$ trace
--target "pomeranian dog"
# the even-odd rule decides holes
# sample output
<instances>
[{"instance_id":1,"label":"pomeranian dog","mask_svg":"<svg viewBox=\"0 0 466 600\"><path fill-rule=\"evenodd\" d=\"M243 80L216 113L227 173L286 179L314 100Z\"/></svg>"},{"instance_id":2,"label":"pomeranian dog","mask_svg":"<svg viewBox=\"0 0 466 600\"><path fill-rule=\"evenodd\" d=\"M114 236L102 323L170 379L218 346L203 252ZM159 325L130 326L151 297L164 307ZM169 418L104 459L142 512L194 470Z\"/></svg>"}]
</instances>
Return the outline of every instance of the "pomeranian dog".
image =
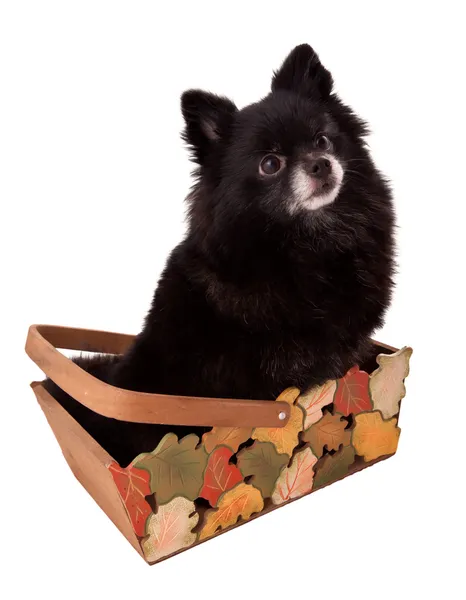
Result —
<instances>
[{"instance_id":1,"label":"pomeranian dog","mask_svg":"<svg viewBox=\"0 0 466 600\"><path fill-rule=\"evenodd\" d=\"M186 237L171 253L157 288L142 331L124 356L77 360L80 365L96 376L116 386L132 390L167 394L260 399L273 399L289 385L303 389L340 376L365 358L371 332L381 324L392 289L394 219L390 189L370 158L364 139L368 132L365 123L332 92L333 78L309 45L296 46L272 78L271 93L258 102L239 110L231 100L198 90L185 91L180 100L186 127L183 136L197 165L195 185L187 198L189 225ZM141 452L152 451L166 432L173 431L180 437L191 432L201 434L208 429L127 423L102 417L83 407L48 381L47 388L63 405L123 466Z\"/></svg>"}]
</instances>

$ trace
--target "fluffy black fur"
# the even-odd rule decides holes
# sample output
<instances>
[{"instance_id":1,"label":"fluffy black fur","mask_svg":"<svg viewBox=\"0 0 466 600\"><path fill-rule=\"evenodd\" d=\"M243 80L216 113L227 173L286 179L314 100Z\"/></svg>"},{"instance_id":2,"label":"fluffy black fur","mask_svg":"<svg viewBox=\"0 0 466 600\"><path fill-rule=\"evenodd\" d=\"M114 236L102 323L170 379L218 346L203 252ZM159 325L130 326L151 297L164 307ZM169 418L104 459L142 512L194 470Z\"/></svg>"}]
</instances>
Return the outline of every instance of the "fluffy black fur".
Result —
<instances>
[{"instance_id":1,"label":"fluffy black fur","mask_svg":"<svg viewBox=\"0 0 466 600\"><path fill-rule=\"evenodd\" d=\"M339 377L365 357L370 333L380 325L391 295L393 262L393 214L390 190L370 158L364 140L367 130L363 122L332 92L332 78L309 45L295 47L273 79L271 93L262 100L239 111L230 100L192 89L182 95L182 110L186 124L184 137L198 166L194 188L189 196L189 230L184 240L173 250L161 277L143 329L126 355L119 358L80 362L96 376L126 389L173 394L261 399L272 399L291 384L303 388ZM48 381L48 388L91 434L124 465L140 452L153 450L162 436L170 430L184 436L189 428L129 424L103 418L81 406ZM309 159L320 155L316 141L323 133L331 143L327 153L340 162L344 173L341 188L334 201L314 211L294 204L293 174L300 164L309 172ZM281 157L283 168L276 176L264 177L260 172L260 163L269 152Z\"/></svg>"}]
</instances>

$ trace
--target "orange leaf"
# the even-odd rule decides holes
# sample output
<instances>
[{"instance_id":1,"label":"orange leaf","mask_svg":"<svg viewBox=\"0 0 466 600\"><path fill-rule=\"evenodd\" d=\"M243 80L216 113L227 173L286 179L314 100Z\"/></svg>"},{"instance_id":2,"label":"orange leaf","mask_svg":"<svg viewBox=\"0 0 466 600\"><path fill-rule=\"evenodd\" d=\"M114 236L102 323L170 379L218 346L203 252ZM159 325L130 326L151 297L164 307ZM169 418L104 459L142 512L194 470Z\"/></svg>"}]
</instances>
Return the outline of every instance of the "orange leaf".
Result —
<instances>
[{"instance_id":1,"label":"orange leaf","mask_svg":"<svg viewBox=\"0 0 466 600\"><path fill-rule=\"evenodd\" d=\"M142 543L142 547L146 560L150 562L158 560L181 549L192 545L196 540L196 534L191 532L198 522L199 516L195 511L195 506L193 502L181 497L176 497L168 503L158 507L157 513L152 515L148 522L147 528L149 535Z\"/></svg>"},{"instance_id":2,"label":"orange leaf","mask_svg":"<svg viewBox=\"0 0 466 600\"><path fill-rule=\"evenodd\" d=\"M218 446L223 445L229 447L235 453L238 449L239 445L248 440L251 436L252 428L237 428L217 427L213 427L213 429L203 435L202 439L205 449L209 454Z\"/></svg>"},{"instance_id":3,"label":"orange leaf","mask_svg":"<svg viewBox=\"0 0 466 600\"><path fill-rule=\"evenodd\" d=\"M399 404L406 392L404 384L404 379L409 375L409 361L412 354L412 349L405 346L404 348L390 355L380 354L377 358L377 362L380 366L370 377L370 393L374 404L374 408L380 410L385 419L392 417L399 412Z\"/></svg>"},{"instance_id":4,"label":"orange leaf","mask_svg":"<svg viewBox=\"0 0 466 600\"><path fill-rule=\"evenodd\" d=\"M257 428L253 430L251 437L259 441L266 442L270 442L274 444L279 454L287 454L289 457L299 442L298 435L302 431L304 416L302 408L293 404L300 394L298 388L289 388L283 392L276 400L286 402L291 406L290 417L286 425L281 428Z\"/></svg>"},{"instance_id":5,"label":"orange leaf","mask_svg":"<svg viewBox=\"0 0 466 600\"><path fill-rule=\"evenodd\" d=\"M346 416L353 414L357 414L364 411L371 411L373 408L369 393L369 377L367 373L359 370L359 367L355 366L342 378L337 381L337 387L334 398L334 402L335 410Z\"/></svg>"},{"instance_id":6,"label":"orange leaf","mask_svg":"<svg viewBox=\"0 0 466 600\"><path fill-rule=\"evenodd\" d=\"M232 488L238 483L243 481L243 477L239 469L234 465L229 464L229 460L233 454L230 448L223 446L217 448L210 456L204 476L204 484L199 495L209 501L212 506L216 506L219 498L222 493Z\"/></svg>"},{"instance_id":7,"label":"orange leaf","mask_svg":"<svg viewBox=\"0 0 466 600\"><path fill-rule=\"evenodd\" d=\"M145 527L147 519L152 510L150 506L144 498L152 493L149 485L150 475L147 471L129 466L126 468L121 468L117 462L112 462L108 467L113 478L119 494L124 504L136 535L141 536L145 535Z\"/></svg>"},{"instance_id":8,"label":"orange leaf","mask_svg":"<svg viewBox=\"0 0 466 600\"><path fill-rule=\"evenodd\" d=\"M327 450L338 450L341 444L345 446L350 445L351 431L344 429L348 424L338 412L334 416L330 413L326 413L318 422L314 424L301 435L303 441L309 442L313 452L316 456L321 457L325 446L327 447Z\"/></svg>"},{"instance_id":9,"label":"orange leaf","mask_svg":"<svg viewBox=\"0 0 466 600\"><path fill-rule=\"evenodd\" d=\"M220 498L217 509L205 511L205 523L200 533L199 539L202 540L211 536L219 529L224 529L235 524L240 516L246 521L254 513L260 512L264 506L263 499L259 490L252 486L244 483L239 483L237 486L224 493Z\"/></svg>"},{"instance_id":10,"label":"orange leaf","mask_svg":"<svg viewBox=\"0 0 466 600\"><path fill-rule=\"evenodd\" d=\"M356 414L355 421L355 426L352 435L352 442L357 454L363 457L366 462L373 460L382 456L393 454L396 452L400 431L396 423L396 417L388 421L383 420L381 413L378 411Z\"/></svg>"},{"instance_id":11,"label":"orange leaf","mask_svg":"<svg viewBox=\"0 0 466 600\"><path fill-rule=\"evenodd\" d=\"M304 428L307 429L313 424L317 422L323 415L322 408L327 405L332 403L335 393L337 384L336 380L330 380L320 386L316 386L311 388L306 392L299 396L298 403L305 411L305 415Z\"/></svg>"},{"instance_id":12,"label":"orange leaf","mask_svg":"<svg viewBox=\"0 0 466 600\"><path fill-rule=\"evenodd\" d=\"M310 448L306 448L297 453L293 458L290 466L282 470L279 477L276 482L275 489L272 495L272 502L277 505L293 498L299 497L311 491L313 486L314 472L313 468L318 458L313 454Z\"/></svg>"}]
</instances>

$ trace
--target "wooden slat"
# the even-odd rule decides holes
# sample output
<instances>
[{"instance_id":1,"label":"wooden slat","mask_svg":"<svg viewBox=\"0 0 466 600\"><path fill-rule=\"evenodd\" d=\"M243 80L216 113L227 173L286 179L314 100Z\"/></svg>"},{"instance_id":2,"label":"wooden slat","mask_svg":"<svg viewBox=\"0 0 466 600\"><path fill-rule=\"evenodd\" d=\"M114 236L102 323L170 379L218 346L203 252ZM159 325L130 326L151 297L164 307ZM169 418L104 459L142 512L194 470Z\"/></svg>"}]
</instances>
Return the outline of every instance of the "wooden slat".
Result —
<instances>
[{"instance_id":1,"label":"wooden slat","mask_svg":"<svg viewBox=\"0 0 466 600\"><path fill-rule=\"evenodd\" d=\"M59 443L63 453L71 469L76 477L101 508L109 517L137 551L144 558L139 541L133 529L108 467L114 460L58 403L43 387L40 382L33 382L31 386L42 409Z\"/></svg>"}]
</instances>

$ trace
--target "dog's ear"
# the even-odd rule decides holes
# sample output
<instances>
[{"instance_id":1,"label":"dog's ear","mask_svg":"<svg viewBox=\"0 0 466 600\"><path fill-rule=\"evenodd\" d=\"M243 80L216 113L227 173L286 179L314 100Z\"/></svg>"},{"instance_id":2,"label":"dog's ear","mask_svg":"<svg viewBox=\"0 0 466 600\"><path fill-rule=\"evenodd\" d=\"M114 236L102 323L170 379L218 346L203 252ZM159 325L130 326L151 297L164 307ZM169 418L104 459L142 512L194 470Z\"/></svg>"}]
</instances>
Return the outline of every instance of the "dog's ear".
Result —
<instances>
[{"instance_id":1,"label":"dog's ear","mask_svg":"<svg viewBox=\"0 0 466 600\"><path fill-rule=\"evenodd\" d=\"M285 60L280 68L274 75L272 82L272 91L283 90L293 91L303 96L324 99L330 95L333 85L333 79L330 73L321 63L317 55L310 45L303 44L294 48Z\"/></svg>"},{"instance_id":2,"label":"dog's ear","mask_svg":"<svg viewBox=\"0 0 466 600\"><path fill-rule=\"evenodd\" d=\"M191 148L194 160L199 164L203 165L208 154L215 149L216 144L228 133L237 108L229 99L199 90L188 90L182 94L181 101L182 112L185 122L185 129L183 133L183 138Z\"/></svg>"}]
</instances>

